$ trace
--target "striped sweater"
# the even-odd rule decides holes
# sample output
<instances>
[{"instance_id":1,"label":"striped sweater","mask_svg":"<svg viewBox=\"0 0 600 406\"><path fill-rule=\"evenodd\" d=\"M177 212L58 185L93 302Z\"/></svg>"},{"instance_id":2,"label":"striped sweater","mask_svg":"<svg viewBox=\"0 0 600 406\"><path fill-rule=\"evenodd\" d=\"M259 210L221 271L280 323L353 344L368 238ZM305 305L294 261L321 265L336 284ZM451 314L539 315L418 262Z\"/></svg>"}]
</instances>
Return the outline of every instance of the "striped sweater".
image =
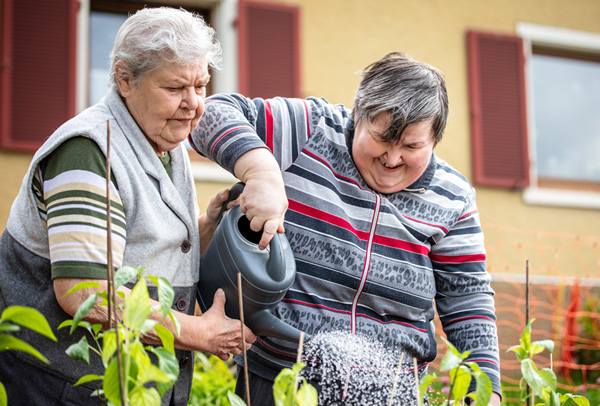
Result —
<instances>
[{"instance_id":1,"label":"striped sweater","mask_svg":"<svg viewBox=\"0 0 600 406\"><path fill-rule=\"evenodd\" d=\"M281 167L289 203L285 218L286 233L295 254L297 271L296 280L274 313L284 321L310 334L333 330L344 330L374 338L387 347L403 348L425 365L436 357L436 345L432 321L437 310L445 335L461 352L472 351L469 359L478 362L491 379L494 391L500 393L499 355L493 292L485 264L485 249L475 198L475 191L466 178L434 154L425 172L414 184L397 193L382 195L372 190L361 177L352 159L349 143L354 127L350 111L342 105L333 105L322 99L250 99L235 94L214 96L207 100L205 113L198 127L190 136L190 142L199 153L217 162L230 171L239 156L253 148L269 147ZM282 367L289 367L295 360L297 348L287 341L260 336L248 355L250 371L272 380Z\"/></svg>"}]
</instances>

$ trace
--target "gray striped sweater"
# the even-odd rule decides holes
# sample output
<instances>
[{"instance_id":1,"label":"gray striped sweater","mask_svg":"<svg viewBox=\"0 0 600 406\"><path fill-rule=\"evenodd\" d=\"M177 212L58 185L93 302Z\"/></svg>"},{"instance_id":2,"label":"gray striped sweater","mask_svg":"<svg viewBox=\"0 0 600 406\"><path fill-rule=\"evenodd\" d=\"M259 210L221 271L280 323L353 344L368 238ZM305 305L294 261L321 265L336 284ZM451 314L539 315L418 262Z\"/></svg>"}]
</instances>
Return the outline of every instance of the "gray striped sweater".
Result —
<instances>
[{"instance_id":1,"label":"gray striped sweater","mask_svg":"<svg viewBox=\"0 0 600 406\"><path fill-rule=\"evenodd\" d=\"M288 323L310 334L326 331L341 330L368 336L390 348L402 348L424 365L436 358L436 345L432 321L437 310L446 337L461 351L472 351L469 359L477 362L490 378L495 392L500 392L499 354L493 293L485 264L484 242L475 201L475 191L466 178L434 154L426 171L413 185L398 193L382 195L370 189L361 177L352 159L349 141L354 130L350 111L342 105L333 105L322 99L250 99L235 94L213 96L207 100L205 113L198 127L190 136L191 145L201 154L217 162L230 171L239 156L253 148L269 147L282 169L289 205L285 218L286 233L295 254L297 271L296 280L276 310L276 315ZM272 380L282 367L288 367L295 362L297 348L287 341L261 336L247 355L250 371Z\"/></svg>"}]
</instances>

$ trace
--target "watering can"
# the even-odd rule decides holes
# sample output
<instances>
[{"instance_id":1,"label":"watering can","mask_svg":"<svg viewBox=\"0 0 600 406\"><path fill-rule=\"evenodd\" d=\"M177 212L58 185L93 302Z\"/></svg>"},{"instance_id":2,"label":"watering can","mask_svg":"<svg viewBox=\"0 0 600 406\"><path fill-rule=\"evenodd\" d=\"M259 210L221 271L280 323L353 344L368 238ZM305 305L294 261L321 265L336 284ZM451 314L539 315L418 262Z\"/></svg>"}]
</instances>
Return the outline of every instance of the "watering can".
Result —
<instances>
[{"instance_id":1,"label":"watering can","mask_svg":"<svg viewBox=\"0 0 600 406\"><path fill-rule=\"evenodd\" d=\"M286 236L277 232L271 241L268 249L261 250L257 247L262 233L251 230L249 221L238 205L226 211L227 203L237 198L243 189L244 183L238 183L231 188L229 199L222 206L214 235L201 258L197 296L200 307L204 312L212 305L214 294L218 288L222 288L226 296L225 313L229 318L240 319L237 274L241 273L242 299L245 324L257 335L275 337L298 343L300 339L300 331L274 316L272 311L284 296L294 280L296 271L294 256Z\"/></svg>"}]
</instances>

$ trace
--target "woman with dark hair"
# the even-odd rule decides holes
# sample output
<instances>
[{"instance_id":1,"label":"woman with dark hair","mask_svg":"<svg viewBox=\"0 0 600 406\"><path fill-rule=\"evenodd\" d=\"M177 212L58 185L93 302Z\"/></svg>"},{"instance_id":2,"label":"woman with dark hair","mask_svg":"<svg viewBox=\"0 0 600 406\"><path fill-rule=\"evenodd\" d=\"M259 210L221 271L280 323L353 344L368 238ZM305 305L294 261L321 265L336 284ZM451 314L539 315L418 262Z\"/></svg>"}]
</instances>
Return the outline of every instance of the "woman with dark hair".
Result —
<instances>
[{"instance_id":1,"label":"woman with dark hair","mask_svg":"<svg viewBox=\"0 0 600 406\"><path fill-rule=\"evenodd\" d=\"M495 392L491 404L500 405L500 368L493 292L486 268L484 242L475 200L475 190L464 177L434 153L434 148L442 138L448 117L448 99L444 78L438 69L399 53L392 53L365 68L352 110L318 98L296 99L282 98L250 100L238 94L216 95L208 99L206 112L190 138L199 153L232 170L237 157L253 149L270 149L281 171L289 204L285 217L285 232L295 255L297 272L295 281L275 311L282 320L310 334L341 330L366 336L387 347L403 349L418 361L420 375L426 374L428 363L437 356L432 319L437 311L448 339L461 351L472 350L469 360L477 362L490 378ZM278 371L294 363L298 347L289 342L269 337L259 337L247 354L251 397L262 405L273 404L270 387ZM266 207L282 198L279 194L264 201ZM280 205L273 208L272 217L277 217ZM267 161L256 161L255 166L263 168Z\"/></svg>"}]
</instances>

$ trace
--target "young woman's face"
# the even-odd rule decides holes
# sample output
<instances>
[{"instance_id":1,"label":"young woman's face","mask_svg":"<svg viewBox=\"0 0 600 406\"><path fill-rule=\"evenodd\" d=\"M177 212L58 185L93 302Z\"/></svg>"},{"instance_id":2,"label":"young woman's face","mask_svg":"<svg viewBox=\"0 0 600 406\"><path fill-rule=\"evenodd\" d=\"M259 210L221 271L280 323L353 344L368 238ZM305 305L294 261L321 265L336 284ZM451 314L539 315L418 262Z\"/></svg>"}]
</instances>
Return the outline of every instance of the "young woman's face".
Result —
<instances>
[{"instance_id":1,"label":"young woman's face","mask_svg":"<svg viewBox=\"0 0 600 406\"><path fill-rule=\"evenodd\" d=\"M144 134L157 153L161 154L174 148L184 141L197 124L204 111L204 103L209 76L206 63L195 66L189 66L172 63L166 65L159 69L146 75L137 86L133 84L131 79L119 79L119 88L129 111Z\"/></svg>"},{"instance_id":2,"label":"young woman's face","mask_svg":"<svg viewBox=\"0 0 600 406\"><path fill-rule=\"evenodd\" d=\"M403 132L400 142L392 143L384 141L382 137L387 131L391 117L389 113L382 113L372 122L364 121L356 126L352 147L354 161L361 175L369 186L377 192L385 194L394 193L402 190L409 186L421 176L426 169L431 157L434 146L433 132L430 120L408 125Z\"/></svg>"}]
</instances>

